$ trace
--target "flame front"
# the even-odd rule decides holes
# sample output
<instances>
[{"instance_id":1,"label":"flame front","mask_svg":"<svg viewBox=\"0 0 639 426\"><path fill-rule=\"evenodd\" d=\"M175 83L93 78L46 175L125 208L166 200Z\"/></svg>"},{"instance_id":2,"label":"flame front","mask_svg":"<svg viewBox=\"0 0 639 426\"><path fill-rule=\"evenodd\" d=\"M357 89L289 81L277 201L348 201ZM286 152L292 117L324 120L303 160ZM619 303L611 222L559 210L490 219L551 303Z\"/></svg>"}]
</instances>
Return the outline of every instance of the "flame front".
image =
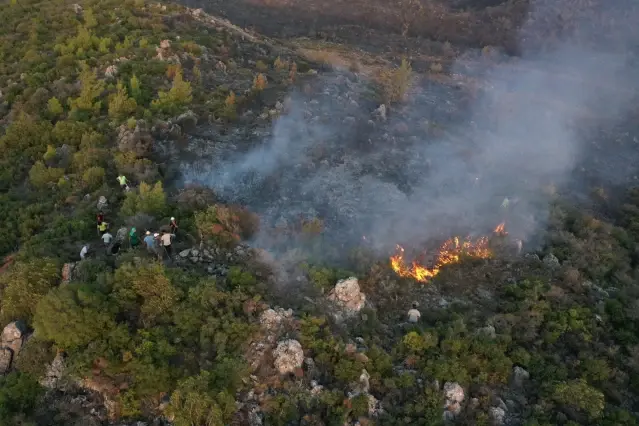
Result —
<instances>
[{"instance_id":1,"label":"flame front","mask_svg":"<svg viewBox=\"0 0 639 426\"><path fill-rule=\"evenodd\" d=\"M505 222L501 222L494 230L494 234L495 233L499 235L506 235L507 233L505 230Z\"/></svg>"},{"instance_id":2,"label":"flame front","mask_svg":"<svg viewBox=\"0 0 639 426\"><path fill-rule=\"evenodd\" d=\"M463 256L479 258L488 258L493 255L489 247L489 241L488 237L481 237L475 240L468 238L463 240L458 237L454 237L444 242L439 249L435 260L432 267L429 268L413 261L410 266L406 265L404 258L404 248L397 244L397 253L390 257L391 267L400 277L410 277L421 282L425 282L436 276L444 265L458 263ZM504 222L495 228L494 232L502 235L506 234Z\"/></svg>"}]
</instances>

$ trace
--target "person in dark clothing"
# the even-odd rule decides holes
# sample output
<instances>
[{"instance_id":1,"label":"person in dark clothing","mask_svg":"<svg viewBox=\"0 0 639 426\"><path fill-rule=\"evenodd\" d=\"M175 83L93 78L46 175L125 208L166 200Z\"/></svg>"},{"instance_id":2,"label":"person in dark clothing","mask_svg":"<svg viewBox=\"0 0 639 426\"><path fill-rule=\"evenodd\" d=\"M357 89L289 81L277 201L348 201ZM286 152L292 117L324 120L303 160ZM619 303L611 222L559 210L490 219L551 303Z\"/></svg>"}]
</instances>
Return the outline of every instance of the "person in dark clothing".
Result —
<instances>
[{"instance_id":1,"label":"person in dark clothing","mask_svg":"<svg viewBox=\"0 0 639 426\"><path fill-rule=\"evenodd\" d=\"M178 225L176 221L175 217L171 217L170 220L170 229L172 234L176 234L177 228L178 230Z\"/></svg>"},{"instance_id":2,"label":"person in dark clothing","mask_svg":"<svg viewBox=\"0 0 639 426\"><path fill-rule=\"evenodd\" d=\"M97 215L97 225L100 225L104 220L104 214L101 210Z\"/></svg>"}]
</instances>

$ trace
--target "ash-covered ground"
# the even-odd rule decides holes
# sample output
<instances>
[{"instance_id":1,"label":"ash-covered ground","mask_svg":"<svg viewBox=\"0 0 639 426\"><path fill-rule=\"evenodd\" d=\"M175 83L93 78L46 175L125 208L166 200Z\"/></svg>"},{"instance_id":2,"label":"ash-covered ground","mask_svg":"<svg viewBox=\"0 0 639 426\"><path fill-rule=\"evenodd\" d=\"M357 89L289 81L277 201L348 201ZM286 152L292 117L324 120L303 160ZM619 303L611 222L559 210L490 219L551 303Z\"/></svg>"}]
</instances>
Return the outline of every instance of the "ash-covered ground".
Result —
<instances>
[{"instance_id":1,"label":"ash-covered ground","mask_svg":"<svg viewBox=\"0 0 639 426\"><path fill-rule=\"evenodd\" d=\"M368 244L387 253L398 244L415 245L456 234L486 234L505 218L510 234L527 242L529 248L536 248L548 214L553 188L581 200L597 182L610 187L636 178L637 140L625 117L631 114L636 85L630 80L632 65L617 56L576 50L572 48L527 60L504 59L498 62L471 55L459 61L450 79L442 83L417 74L404 103L382 111L371 81L345 70L317 75L271 109L271 114L279 115L271 125L270 118L249 111L231 132L211 128L207 136L191 140L187 150L195 160L183 163L181 172L185 183L199 183L212 187L226 201L246 205L261 215L264 228L293 223L302 218L320 218L324 223L325 237L344 249L361 244L364 235ZM256 245L268 248L271 243L267 232L257 236ZM512 201L506 213L499 207L506 196Z\"/></svg>"}]
</instances>

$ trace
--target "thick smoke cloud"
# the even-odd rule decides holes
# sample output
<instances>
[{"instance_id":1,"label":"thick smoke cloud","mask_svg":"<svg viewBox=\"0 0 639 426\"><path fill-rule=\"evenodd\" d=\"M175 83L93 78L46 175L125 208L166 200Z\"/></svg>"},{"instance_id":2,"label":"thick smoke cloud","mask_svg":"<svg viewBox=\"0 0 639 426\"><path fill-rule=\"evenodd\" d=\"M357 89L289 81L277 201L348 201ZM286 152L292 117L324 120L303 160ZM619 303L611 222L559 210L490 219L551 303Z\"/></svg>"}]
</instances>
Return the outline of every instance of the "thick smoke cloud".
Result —
<instances>
[{"instance_id":1,"label":"thick smoke cloud","mask_svg":"<svg viewBox=\"0 0 639 426\"><path fill-rule=\"evenodd\" d=\"M250 205L261 214L267 225L303 217L321 217L326 223L328 237L345 247L361 242L362 236L382 250L392 249L395 244L418 245L456 233L487 233L505 218L512 235L529 241L543 226L549 210L543 187L566 185L585 155L588 136L597 126L611 123L630 106L636 86L626 57L619 43L633 41L620 35L615 40L615 49L592 50L569 39L542 53L527 46L527 40L522 40L522 58L484 66L466 64L487 64L483 59L460 60L453 71L466 83L481 86L469 108L461 105L454 88L417 80L405 106L393 110L389 120L383 123L369 121L373 108L363 95L368 83L337 72L318 81L323 90L313 95L293 94L284 114L276 121L269 136L254 150L183 169L185 180L206 183L228 200ZM531 35L550 12L545 1L533 4L530 18L521 33ZM507 217L499 207L505 196L515 201ZM269 247L265 233L258 237L257 245ZM432 127L444 128L444 133L433 137ZM468 114L458 113L464 107Z\"/></svg>"}]
</instances>

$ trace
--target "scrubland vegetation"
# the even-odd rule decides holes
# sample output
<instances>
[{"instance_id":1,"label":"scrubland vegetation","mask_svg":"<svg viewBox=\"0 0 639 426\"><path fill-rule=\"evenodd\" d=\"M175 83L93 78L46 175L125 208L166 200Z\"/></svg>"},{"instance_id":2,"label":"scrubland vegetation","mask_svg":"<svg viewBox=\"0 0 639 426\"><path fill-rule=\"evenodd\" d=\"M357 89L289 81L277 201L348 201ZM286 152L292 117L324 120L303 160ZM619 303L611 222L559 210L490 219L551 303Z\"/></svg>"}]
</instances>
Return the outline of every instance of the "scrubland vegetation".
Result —
<instances>
[{"instance_id":1,"label":"scrubland vegetation","mask_svg":"<svg viewBox=\"0 0 639 426\"><path fill-rule=\"evenodd\" d=\"M0 251L5 263L0 272L0 326L20 320L29 336L0 382L0 425L78 425L141 421L193 425L256 424L255 415L266 425L412 425L442 425L445 401L444 382L460 384L466 395L452 421L470 426L496 423L494 407L504 411L504 424L635 426L639 391L638 245L639 197L632 190L619 206L598 198L599 205L589 213L558 200L553 207L545 247L536 255L463 262L449 267L427 285L392 275L386 259L374 258L364 251L354 253L351 272L307 260L303 270L314 300L298 310L278 338L294 338L303 346L305 362L288 375L277 374L268 355L253 365L255 346L265 335L260 313L280 301L270 293L276 279L253 255L236 256L239 244L258 232L260 219L248 210L219 202L205 189L174 190L163 159L152 143L176 132L182 136L189 120L232 124L247 107L258 105L265 90L284 91L310 69L303 59L271 51L221 26L209 25L181 7L134 0L89 0L77 5L67 1L13 0L0 4ZM189 263L159 262L142 248L123 250L117 257L103 255L94 220L100 195L107 198L106 218L114 232L121 226L155 230L175 215L180 224L176 248L216 249L228 268L225 274L212 275ZM338 280L356 273L370 304L350 320L337 321L319 302ZM406 59L394 69L379 73L380 102L400 103L410 87L412 68ZM79 261L79 251L87 241L98 247L92 257L77 263L70 279L63 279L63 264ZM290 230L306 240L322 237L320 219ZM44 385L52 361L64 358L63 376L55 386ZM413 300L421 300L419 324L406 324L404 316ZM77 401L64 403L66 395L98 399L97 415ZM120 173L129 177L133 189L125 194L115 179ZM367 370L366 391L357 393L363 370ZM414 30L410 16L405 16L404 34ZM441 289L437 297L428 294L428 287ZM371 408L369 394L378 404Z\"/></svg>"}]
</instances>

